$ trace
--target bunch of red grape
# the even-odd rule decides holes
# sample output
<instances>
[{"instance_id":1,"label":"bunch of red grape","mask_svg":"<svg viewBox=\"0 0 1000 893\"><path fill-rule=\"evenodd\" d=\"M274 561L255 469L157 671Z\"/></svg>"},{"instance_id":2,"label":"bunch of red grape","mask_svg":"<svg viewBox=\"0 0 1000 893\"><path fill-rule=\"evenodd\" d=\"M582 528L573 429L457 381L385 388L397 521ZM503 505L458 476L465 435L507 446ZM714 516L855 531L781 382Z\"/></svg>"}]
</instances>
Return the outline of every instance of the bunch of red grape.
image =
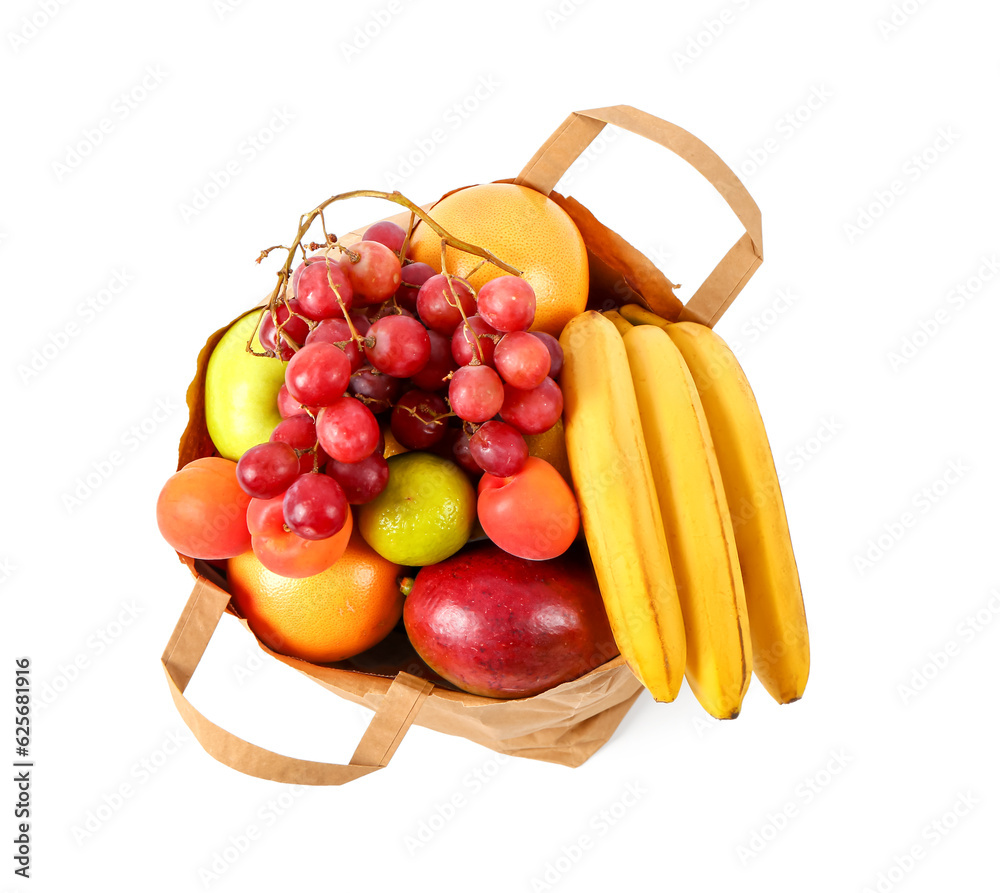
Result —
<instances>
[{"instance_id":1,"label":"bunch of red grape","mask_svg":"<svg viewBox=\"0 0 1000 893\"><path fill-rule=\"evenodd\" d=\"M385 220L367 229L360 243L308 256L295 270L285 298L262 316L258 337L267 352L288 361L277 407L283 419L267 443L250 448L238 462L237 477L244 491L277 511L279 499L285 528L308 541L329 538L344 528L351 505L370 502L386 487L390 469L384 455L384 426L405 449L433 451L452 459L470 474L513 475L522 469L529 455L524 436L546 432L561 416L564 398L556 380L564 360L558 341L548 334L528 332L535 316L535 294L522 278L505 274L486 283L477 294L467 281L405 257L406 230Z\"/></svg>"}]
</instances>

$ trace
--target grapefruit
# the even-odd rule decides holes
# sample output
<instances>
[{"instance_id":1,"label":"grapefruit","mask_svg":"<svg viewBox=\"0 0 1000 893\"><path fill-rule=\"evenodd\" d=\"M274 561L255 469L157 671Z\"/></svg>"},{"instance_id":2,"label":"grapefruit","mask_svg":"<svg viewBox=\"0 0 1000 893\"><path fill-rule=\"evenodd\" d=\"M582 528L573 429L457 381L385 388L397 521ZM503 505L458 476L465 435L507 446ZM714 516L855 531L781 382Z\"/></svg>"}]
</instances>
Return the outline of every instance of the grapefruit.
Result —
<instances>
[{"instance_id":1,"label":"grapefruit","mask_svg":"<svg viewBox=\"0 0 1000 893\"><path fill-rule=\"evenodd\" d=\"M548 332L557 338L567 320L585 310L589 288L589 271L586 247L582 236L570 216L548 197L531 188L514 184L493 183L469 187L443 197L429 212L434 221L455 237L490 251L501 260L522 271L524 278L536 292L536 312L532 330ZM468 279L477 291L489 280L507 273L489 262L470 276L480 257L448 247L446 257L449 272ZM439 236L422 221L414 231L411 254L414 259L441 271L441 244Z\"/></svg>"},{"instance_id":2,"label":"grapefruit","mask_svg":"<svg viewBox=\"0 0 1000 893\"><path fill-rule=\"evenodd\" d=\"M402 615L403 599L397 580L401 567L383 558L368 545L355 530L342 556L327 570L309 577L289 578L275 574L265 568L251 550L228 561L228 575L233 602L256 636L273 651L315 663L327 663L352 657L377 644L394 628Z\"/></svg>"}]
</instances>

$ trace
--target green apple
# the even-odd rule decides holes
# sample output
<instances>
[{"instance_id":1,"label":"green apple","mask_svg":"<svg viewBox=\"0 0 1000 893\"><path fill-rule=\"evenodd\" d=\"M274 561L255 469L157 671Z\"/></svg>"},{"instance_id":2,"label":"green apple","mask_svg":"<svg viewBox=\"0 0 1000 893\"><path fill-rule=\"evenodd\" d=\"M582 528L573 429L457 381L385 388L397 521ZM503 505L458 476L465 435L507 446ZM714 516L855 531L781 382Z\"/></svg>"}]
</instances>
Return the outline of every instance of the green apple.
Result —
<instances>
[{"instance_id":1,"label":"green apple","mask_svg":"<svg viewBox=\"0 0 1000 893\"><path fill-rule=\"evenodd\" d=\"M246 343L253 333L260 313L259 308L238 319L222 337L212 353L207 366L205 388L205 409L208 432L219 453L230 460L237 461L248 448L268 441L273 430L282 420L276 404L278 392L284 381L286 363L277 358L255 356L246 351ZM252 345L257 352L264 350L255 334Z\"/></svg>"}]
</instances>

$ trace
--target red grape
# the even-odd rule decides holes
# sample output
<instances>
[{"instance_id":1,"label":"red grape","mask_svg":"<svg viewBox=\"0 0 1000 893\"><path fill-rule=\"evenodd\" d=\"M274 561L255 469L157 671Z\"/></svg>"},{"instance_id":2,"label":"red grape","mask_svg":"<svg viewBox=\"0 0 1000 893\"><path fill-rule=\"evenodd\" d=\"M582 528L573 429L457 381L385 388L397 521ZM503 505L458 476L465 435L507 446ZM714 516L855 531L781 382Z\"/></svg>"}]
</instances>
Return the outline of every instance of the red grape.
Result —
<instances>
[{"instance_id":1,"label":"red grape","mask_svg":"<svg viewBox=\"0 0 1000 893\"><path fill-rule=\"evenodd\" d=\"M492 336L500 334L480 316L476 315L468 318L467 322L457 327L453 333L451 345L452 353L456 362L461 365L469 365L475 360L484 365L493 366L495 343Z\"/></svg>"},{"instance_id":2,"label":"red grape","mask_svg":"<svg viewBox=\"0 0 1000 893\"><path fill-rule=\"evenodd\" d=\"M285 443L268 442L250 448L241 457L236 468L236 478L243 491L252 497L262 499L270 499L284 492L293 482L299 474L299 460L293 447Z\"/></svg>"},{"instance_id":3,"label":"red grape","mask_svg":"<svg viewBox=\"0 0 1000 893\"><path fill-rule=\"evenodd\" d=\"M446 432L449 410L443 398L439 395L419 390L411 390L401 396L398 400L390 417L390 426L392 433L400 444L414 450L425 449L440 441Z\"/></svg>"},{"instance_id":4,"label":"red grape","mask_svg":"<svg viewBox=\"0 0 1000 893\"><path fill-rule=\"evenodd\" d=\"M314 415L318 411L318 407L310 406L304 406L291 395L286 384L282 384L279 390L277 398L277 407L282 418L287 419L294 416L305 413L311 413Z\"/></svg>"},{"instance_id":5,"label":"red grape","mask_svg":"<svg viewBox=\"0 0 1000 893\"><path fill-rule=\"evenodd\" d=\"M419 372L427 363L430 357L431 346L427 331L418 320L398 314L378 318L372 325L367 337L375 339L373 347L365 346L364 351L369 363L378 370L397 378L407 378Z\"/></svg>"},{"instance_id":6,"label":"red grape","mask_svg":"<svg viewBox=\"0 0 1000 893\"><path fill-rule=\"evenodd\" d=\"M349 392L368 407L374 413L380 413L390 408L402 389L400 379L379 372L366 365L351 375L349 386Z\"/></svg>"},{"instance_id":7,"label":"red grape","mask_svg":"<svg viewBox=\"0 0 1000 893\"><path fill-rule=\"evenodd\" d=\"M315 320L331 318L343 318L345 310L349 311L353 301L353 288L346 275L337 262L332 259L325 259L325 262L309 264L299 279L296 292L296 296L305 315Z\"/></svg>"},{"instance_id":8,"label":"red grape","mask_svg":"<svg viewBox=\"0 0 1000 893\"><path fill-rule=\"evenodd\" d=\"M549 373L551 365L551 356L545 344L533 334L519 331L507 333L497 344L494 355L494 366L505 382L517 388L528 389L538 386Z\"/></svg>"},{"instance_id":9,"label":"red grape","mask_svg":"<svg viewBox=\"0 0 1000 893\"><path fill-rule=\"evenodd\" d=\"M478 297L478 313L492 326L498 331L507 332L528 330L534 319L536 299L532 287L521 277L510 275L505 275L490 280L481 287Z\"/></svg>"},{"instance_id":10,"label":"red grape","mask_svg":"<svg viewBox=\"0 0 1000 893\"><path fill-rule=\"evenodd\" d=\"M356 299L355 304L359 306L385 301L395 293L401 281L401 267L399 259L389 248L377 241L363 241L349 247L348 251L361 258L355 263L349 253L343 253L339 259L339 263L351 284Z\"/></svg>"},{"instance_id":11,"label":"red grape","mask_svg":"<svg viewBox=\"0 0 1000 893\"><path fill-rule=\"evenodd\" d=\"M366 458L355 463L344 463L332 460L327 464L326 473L335 479L341 486L349 504L358 505L369 502L381 493L389 480L389 466L382 454L376 451Z\"/></svg>"},{"instance_id":12,"label":"red grape","mask_svg":"<svg viewBox=\"0 0 1000 893\"><path fill-rule=\"evenodd\" d=\"M406 230L398 224L390 221L380 221L368 227L363 236L363 241L372 241L381 243L395 253L398 257L406 237Z\"/></svg>"},{"instance_id":13,"label":"red grape","mask_svg":"<svg viewBox=\"0 0 1000 893\"><path fill-rule=\"evenodd\" d=\"M273 314L265 308L259 325L258 336L262 346L267 350L275 352L284 360L289 360L296 350L289 342L301 347L309 333L309 324L302 316L296 315L302 312L301 304L294 298L284 302L277 303ZM279 352L278 344L279 328L282 338ZM273 317L277 316L277 326Z\"/></svg>"},{"instance_id":14,"label":"red grape","mask_svg":"<svg viewBox=\"0 0 1000 893\"><path fill-rule=\"evenodd\" d=\"M499 421L487 421L470 438L469 449L472 456L483 471L503 478L515 474L523 468L529 455L528 447L521 433L510 425Z\"/></svg>"},{"instance_id":15,"label":"red grape","mask_svg":"<svg viewBox=\"0 0 1000 893\"><path fill-rule=\"evenodd\" d=\"M563 364L564 356L562 348L558 340L553 336L544 332L533 332L534 337L538 338L547 348L550 354L551 360L551 366L548 374L552 379L557 379L561 371Z\"/></svg>"},{"instance_id":16,"label":"red grape","mask_svg":"<svg viewBox=\"0 0 1000 893\"><path fill-rule=\"evenodd\" d=\"M434 269L425 263L415 262L404 265L401 270L401 283L395 294L395 298L398 305L412 311L416 311L416 300L420 287L430 278L436 274Z\"/></svg>"},{"instance_id":17,"label":"red grape","mask_svg":"<svg viewBox=\"0 0 1000 893\"><path fill-rule=\"evenodd\" d=\"M464 470L476 478L482 474L482 469L475 460L470 450L470 436L464 428L450 428L446 437L450 444L449 454L444 457L451 458Z\"/></svg>"},{"instance_id":18,"label":"red grape","mask_svg":"<svg viewBox=\"0 0 1000 893\"><path fill-rule=\"evenodd\" d=\"M349 360L352 372L361 367L364 361L362 352L357 342L353 341L353 337L346 320L341 319L325 319L319 322L311 331L305 341L306 345L316 342L325 342L333 344L344 343L343 351ZM366 327L368 324L367 319L365 319Z\"/></svg>"},{"instance_id":19,"label":"red grape","mask_svg":"<svg viewBox=\"0 0 1000 893\"><path fill-rule=\"evenodd\" d=\"M270 441L287 443L300 453L299 460L300 473L306 473L322 468L328 458L324 450L318 444L314 419L307 414L301 413L287 418L276 426L270 437Z\"/></svg>"},{"instance_id":20,"label":"red grape","mask_svg":"<svg viewBox=\"0 0 1000 893\"><path fill-rule=\"evenodd\" d=\"M517 389L508 384L504 385L505 396L500 412L500 417L524 434L537 434L548 430L561 417L563 406L563 395L558 385L547 376L540 385L530 390Z\"/></svg>"},{"instance_id":21,"label":"red grape","mask_svg":"<svg viewBox=\"0 0 1000 893\"><path fill-rule=\"evenodd\" d=\"M298 477L286 491L282 503L284 522L292 532L305 539L314 540L325 539L337 533L343 528L350 510L343 489L334 479L324 474L303 474Z\"/></svg>"},{"instance_id":22,"label":"red grape","mask_svg":"<svg viewBox=\"0 0 1000 893\"><path fill-rule=\"evenodd\" d=\"M496 415L504 403L504 385L494 369L488 366L480 365L472 366L461 366L454 374L449 385L448 396L452 409L460 419L473 423L484 422Z\"/></svg>"},{"instance_id":23,"label":"red grape","mask_svg":"<svg viewBox=\"0 0 1000 893\"><path fill-rule=\"evenodd\" d=\"M297 296L297 286L302 274L308 265L324 260L326 256L323 252L306 257L293 272L291 280L291 293Z\"/></svg>"},{"instance_id":24,"label":"red grape","mask_svg":"<svg viewBox=\"0 0 1000 893\"><path fill-rule=\"evenodd\" d=\"M342 396L320 410L316 419L317 434L319 443L331 458L341 462L357 462L372 454L378 444L381 433L376 418L368 408L352 397Z\"/></svg>"},{"instance_id":25,"label":"red grape","mask_svg":"<svg viewBox=\"0 0 1000 893\"><path fill-rule=\"evenodd\" d=\"M285 372L285 383L292 398L302 404L312 406L327 406L342 395L347 389L351 373L351 364L344 351L327 342L319 341L302 347L289 362Z\"/></svg>"},{"instance_id":26,"label":"red grape","mask_svg":"<svg viewBox=\"0 0 1000 893\"><path fill-rule=\"evenodd\" d=\"M412 383L421 390L432 391L440 390L448 386L449 381L446 377L458 367L453 358L451 350L451 338L434 331L428 330L428 334L431 346L430 357L426 365L417 373L411 376Z\"/></svg>"},{"instance_id":27,"label":"red grape","mask_svg":"<svg viewBox=\"0 0 1000 893\"><path fill-rule=\"evenodd\" d=\"M476 299L471 287L464 279L456 277L449 278L443 274L436 274L427 280L421 287L417 295L416 308L418 316L427 327L450 337L463 318L476 314Z\"/></svg>"}]
</instances>

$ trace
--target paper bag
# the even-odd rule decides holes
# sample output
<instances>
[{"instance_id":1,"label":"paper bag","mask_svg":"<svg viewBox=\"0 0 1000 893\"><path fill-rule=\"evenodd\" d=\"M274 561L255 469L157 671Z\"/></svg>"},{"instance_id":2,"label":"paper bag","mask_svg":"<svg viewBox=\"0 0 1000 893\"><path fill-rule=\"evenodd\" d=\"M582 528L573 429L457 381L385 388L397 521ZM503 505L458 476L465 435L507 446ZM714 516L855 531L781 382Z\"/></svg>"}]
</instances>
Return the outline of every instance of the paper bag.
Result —
<instances>
[{"instance_id":1,"label":"paper bag","mask_svg":"<svg viewBox=\"0 0 1000 893\"><path fill-rule=\"evenodd\" d=\"M601 308L635 301L670 320L689 319L713 326L762 262L761 212L731 169L700 140L674 125L625 105L572 113L512 181L551 196L575 220L587 245L591 277L590 306ZM348 765L303 760L259 748L214 724L193 707L183 693L223 613L246 626L229 602L224 576L205 564L181 555L195 577L195 586L162 657L171 695L181 716L210 756L246 774L281 782L320 785L343 784L386 766L412 723L477 742L497 752L577 767L607 742L643 688L619 656L583 676L532 697L510 700L493 699L459 692L433 676L408 647L402 632L398 653L380 657L369 652L352 661L323 666L277 654L258 641L262 649L342 697L371 708L375 713ZM675 296L673 283L633 246L597 220L581 203L552 191L561 176L608 123L655 141L690 163L719 191L746 230L686 305ZM208 358L228 325L211 336L199 356L196 375L188 390L189 422L180 442L178 467L215 452L205 424L204 382ZM406 225L408 213L389 218Z\"/></svg>"}]
</instances>

